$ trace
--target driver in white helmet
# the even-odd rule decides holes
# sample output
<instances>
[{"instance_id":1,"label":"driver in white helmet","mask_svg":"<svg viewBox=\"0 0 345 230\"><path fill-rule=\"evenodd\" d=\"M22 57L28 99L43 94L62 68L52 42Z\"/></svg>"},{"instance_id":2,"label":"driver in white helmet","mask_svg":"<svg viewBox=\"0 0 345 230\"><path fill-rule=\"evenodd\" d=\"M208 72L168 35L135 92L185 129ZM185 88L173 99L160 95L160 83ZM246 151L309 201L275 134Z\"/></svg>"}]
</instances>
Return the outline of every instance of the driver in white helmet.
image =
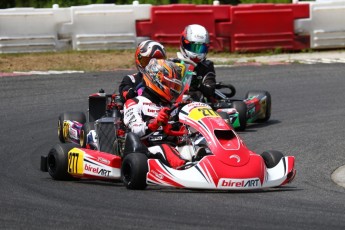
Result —
<instances>
[{"instance_id":1,"label":"driver in white helmet","mask_svg":"<svg viewBox=\"0 0 345 230\"><path fill-rule=\"evenodd\" d=\"M180 52L177 53L177 59L173 59L174 62L179 62L182 60L192 63L195 67L194 72L197 73L193 76L191 84L189 89L189 93L193 100L199 101L212 102L214 101L214 97L216 84L216 76L213 62L206 59L209 47L210 37L209 39L209 34L205 27L195 24L186 26L181 36L180 47Z\"/></svg>"}]
</instances>

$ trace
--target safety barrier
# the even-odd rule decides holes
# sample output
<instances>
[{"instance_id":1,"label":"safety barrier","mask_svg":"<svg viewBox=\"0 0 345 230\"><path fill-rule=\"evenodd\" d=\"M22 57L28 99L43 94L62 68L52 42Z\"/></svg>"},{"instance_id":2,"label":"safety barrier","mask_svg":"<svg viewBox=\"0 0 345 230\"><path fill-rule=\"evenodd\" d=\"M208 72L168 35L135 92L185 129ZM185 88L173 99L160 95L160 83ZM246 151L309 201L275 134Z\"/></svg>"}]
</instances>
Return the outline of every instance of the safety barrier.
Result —
<instances>
[{"instance_id":1,"label":"safety barrier","mask_svg":"<svg viewBox=\"0 0 345 230\"><path fill-rule=\"evenodd\" d=\"M301 18L309 18L309 4L250 4L246 5L241 5L231 8L231 22L218 23L217 28L218 36L229 37L230 43L229 50L233 52L236 51L258 51L279 48L287 50L297 50L309 47L309 36L297 37L294 33L294 20Z\"/></svg>"},{"instance_id":2,"label":"safety barrier","mask_svg":"<svg viewBox=\"0 0 345 230\"><path fill-rule=\"evenodd\" d=\"M228 21L230 13L228 9L232 6L226 5L220 5L216 6L210 5L177 4L176 4L171 5L157 6L152 6L150 20L137 22L137 32L138 36L148 36L152 39L168 45L176 46L179 45L181 33L186 26L190 24L199 24L205 27L208 31L210 35L210 45L212 49L219 50L224 50L223 39L218 37L216 33L216 23L223 21Z\"/></svg>"},{"instance_id":3,"label":"safety barrier","mask_svg":"<svg viewBox=\"0 0 345 230\"><path fill-rule=\"evenodd\" d=\"M149 4L140 4L136 1L131 5L99 4L66 8L60 8L56 5L50 9L18 8L0 10L0 53L34 52L41 51L55 51L67 49L81 50L100 49L122 49L135 48L138 43L145 39L154 39L166 45L175 46L179 45L181 33L187 24L200 24L206 27L210 34L211 49L221 51L260 51L270 49L299 50L309 48L317 49L328 48L343 48L345 44L345 21L343 17L345 10L345 0L318 0L314 2L306 2L298 3L298 0L293 0L295 4L241 4L237 6L225 5L208 5L176 4L160 6L153 6Z\"/></svg>"},{"instance_id":4,"label":"safety barrier","mask_svg":"<svg viewBox=\"0 0 345 230\"><path fill-rule=\"evenodd\" d=\"M64 8L58 8L56 5L51 9L17 8L0 10L0 53L38 52L45 51L53 51L73 49L75 50L112 49L122 49L135 48L137 44L141 40L137 38L135 22L138 20L150 19L150 4L117 5L113 4L95 4L93 5ZM144 37L140 39L148 39L148 37Z\"/></svg>"},{"instance_id":5,"label":"safety barrier","mask_svg":"<svg viewBox=\"0 0 345 230\"><path fill-rule=\"evenodd\" d=\"M310 10L311 14L310 18L297 21L295 25L296 33L301 35L306 34L310 35L311 39L311 43L310 48L314 49L318 49L335 48L345 47L345 17L344 19L345 11L345 0L339 1L326 1L310 2Z\"/></svg>"},{"instance_id":6,"label":"safety barrier","mask_svg":"<svg viewBox=\"0 0 345 230\"><path fill-rule=\"evenodd\" d=\"M43 51L56 51L59 47L64 45L59 41L58 35L56 29L57 25L71 20L70 19L68 13L63 9L45 9L23 8L14 8L10 9L0 10L0 53L34 52Z\"/></svg>"},{"instance_id":7,"label":"safety barrier","mask_svg":"<svg viewBox=\"0 0 345 230\"><path fill-rule=\"evenodd\" d=\"M72 45L74 50L98 50L102 49L106 50L113 49L122 49L135 48L138 42L137 38L135 21L151 18L149 14L151 5L147 4L135 5L96 4L92 5L75 7L71 7L71 15L72 21L63 25L59 34L63 34L72 38Z\"/></svg>"}]
</instances>

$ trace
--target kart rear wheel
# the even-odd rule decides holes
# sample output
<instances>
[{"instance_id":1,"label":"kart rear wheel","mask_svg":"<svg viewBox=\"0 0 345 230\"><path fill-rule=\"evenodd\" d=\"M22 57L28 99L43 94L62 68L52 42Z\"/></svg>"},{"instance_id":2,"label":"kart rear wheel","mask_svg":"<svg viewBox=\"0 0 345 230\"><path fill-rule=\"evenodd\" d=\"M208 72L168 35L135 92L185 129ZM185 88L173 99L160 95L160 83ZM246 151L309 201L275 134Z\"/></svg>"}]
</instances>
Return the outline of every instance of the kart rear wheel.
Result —
<instances>
[{"instance_id":1,"label":"kart rear wheel","mask_svg":"<svg viewBox=\"0 0 345 230\"><path fill-rule=\"evenodd\" d=\"M148 159L146 155L142 153L129 153L131 154L126 155L122 163L121 172L121 177L123 182L127 189L138 190L142 190L146 188L147 186L146 180L146 176L148 171L148 162L147 164Z\"/></svg>"},{"instance_id":2,"label":"kart rear wheel","mask_svg":"<svg viewBox=\"0 0 345 230\"><path fill-rule=\"evenodd\" d=\"M70 180L73 178L68 172L68 152L73 148L77 146L73 143L62 144L60 143L54 146L49 152L47 158L47 166L48 172L53 179L58 180Z\"/></svg>"},{"instance_id":3,"label":"kart rear wheel","mask_svg":"<svg viewBox=\"0 0 345 230\"><path fill-rule=\"evenodd\" d=\"M261 97L266 97L266 101L264 105L264 109L265 109L263 118L259 118L258 117L257 122L265 122L269 120L271 115L271 96L269 92L267 91L262 91L258 90L260 91L251 91L247 92L245 99L252 97L257 96L255 97L263 98Z\"/></svg>"},{"instance_id":4,"label":"kart rear wheel","mask_svg":"<svg viewBox=\"0 0 345 230\"><path fill-rule=\"evenodd\" d=\"M80 133L80 146L84 148L86 148L87 142L87 135L88 135L90 131L95 129L94 122L86 122L83 126Z\"/></svg>"},{"instance_id":5,"label":"kart rear wheel","mask_svg":"<svg viewBox=\"0 0 345 230\"><path fill-rule=\"evenodd\" d=\"M276 166L284 156L281 152L273 150L267 150L269 151L264 151L261 155L264 160L265 164L267 168L272 168Z\"/></svg>"},{"instance_id":6,"label":"kart rear wheel","mask_svg":"<svg viewBox=\"0 0 345 230\"><path fill-rule=\"evenodd\" d=\"M82 112L67 112L60 114L58 118L58 136L61 143L65 143L66 142L66 138L68 134L66 129L67 127L64 128L64 120L67 120L76 121L83 124L86 122L86 117L84 113Z\"/></svg>"},{"instance_id":7,"label":"kart rear wheel","mask_svg":"<svg viewBox=\"0 0 345 230\"><path fill-rule=\"evenodd\" d=\"M247 121L247 105L242 101L235 101L232 103L232 107L236 109L238 113L239 125L240 123L239 127L235 128L236 131L244 131L246 129Z\"/></svg>"}]
</instances>

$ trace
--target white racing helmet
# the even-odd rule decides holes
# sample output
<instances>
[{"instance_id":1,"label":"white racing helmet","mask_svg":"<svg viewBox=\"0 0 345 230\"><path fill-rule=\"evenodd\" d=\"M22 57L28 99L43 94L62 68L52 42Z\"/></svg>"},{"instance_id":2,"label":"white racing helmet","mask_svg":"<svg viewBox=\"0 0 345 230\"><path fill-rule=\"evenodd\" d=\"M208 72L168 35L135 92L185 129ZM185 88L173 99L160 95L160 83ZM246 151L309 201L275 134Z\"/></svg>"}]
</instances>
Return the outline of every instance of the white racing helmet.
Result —
<instances>
[{"instance_id":1,"label":"white racing helmet","mask_svg":"<svg viewBox=\"0 0 345 230\"><path fill-rule=\"evenodd\" d=\"M200 62L205 59L208 52L209 44L210 40L208 31L203 26L195 24L192 24L187 26L182 33L180 46L180 50L183 56L191 60L196 63Z\"/></svg>"}]
</instances>

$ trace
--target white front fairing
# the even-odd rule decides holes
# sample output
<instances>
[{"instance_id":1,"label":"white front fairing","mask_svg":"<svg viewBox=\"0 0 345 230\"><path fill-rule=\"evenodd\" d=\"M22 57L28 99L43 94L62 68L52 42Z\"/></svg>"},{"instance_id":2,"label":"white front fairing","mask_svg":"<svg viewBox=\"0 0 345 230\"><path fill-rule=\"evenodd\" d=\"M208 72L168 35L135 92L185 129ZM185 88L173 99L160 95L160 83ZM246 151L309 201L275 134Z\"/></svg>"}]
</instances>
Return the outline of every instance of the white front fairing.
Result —
<instances>
[{"instance_id":1,"label":"white front fairing","mask_svg":"<svg viewBox=\"0 0 345 230\"><path fill-rule=\"evenodd\" d=\"M151 184L180 188L199 189L233 190L253 190L262 188L277 187L291 181L287 181L287 177L290 172L295 173L293 168L294 160L287 157L282 158L278 165L270 169L263 167L265 177L261 179L260 175L253 175L246 177L244 175L239 176L237 168L222 164L214 163L215 157L213 156L207 156L196 164L185 170L178 170L170 168L163 164L159 160L151 159L149 161L149 171L147 175L147 182Z\"/></svg>"}]
</instances>

